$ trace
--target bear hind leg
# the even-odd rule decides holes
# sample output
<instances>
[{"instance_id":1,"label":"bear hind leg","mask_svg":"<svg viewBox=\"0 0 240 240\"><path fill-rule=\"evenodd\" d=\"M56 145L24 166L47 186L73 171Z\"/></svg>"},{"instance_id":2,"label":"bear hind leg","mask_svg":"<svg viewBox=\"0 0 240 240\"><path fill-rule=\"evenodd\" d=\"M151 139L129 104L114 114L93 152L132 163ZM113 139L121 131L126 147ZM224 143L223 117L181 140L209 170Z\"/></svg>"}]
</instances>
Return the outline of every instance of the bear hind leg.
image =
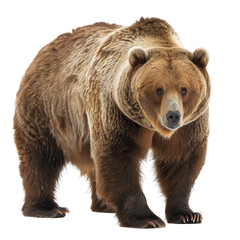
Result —
<instances>
[{"instance_id":1,"label":"bear hind leg","mask_svg":"<svg viewBox=\"0 0 240 240\"><path fill-rule=\"evenodd\" d=\"M62 151L57 145L55 139L50 135L44 143L37 141L27 141L27 139L23 132L15 129L15 140L17 147L19 155L20 160L20 164L19 168L21 176L23 180L23 185L25 192L25 202L22 208L23 216L55 218L63 217L69 212L67 208L63 208L59 207L55 200L54 194L56 182L57 182L60 172L64 165L64 159Z\"/></svg>"},{"instance_id":2,"label":"bear hind leg","mask_svg":"<svg viewBox=\"0 0 240 240\"><path fill-rule=\"evenodd\" d=\"M89 181L90 179L90 183L92 194L92 199L91 210L95 212L102 212L109 213L113 213L115 212L114 209L113 209L106 204L100 199L98 197L96 193L96 184L95 171L94 171L88 174Z\"/></svg>"}]
</instances>

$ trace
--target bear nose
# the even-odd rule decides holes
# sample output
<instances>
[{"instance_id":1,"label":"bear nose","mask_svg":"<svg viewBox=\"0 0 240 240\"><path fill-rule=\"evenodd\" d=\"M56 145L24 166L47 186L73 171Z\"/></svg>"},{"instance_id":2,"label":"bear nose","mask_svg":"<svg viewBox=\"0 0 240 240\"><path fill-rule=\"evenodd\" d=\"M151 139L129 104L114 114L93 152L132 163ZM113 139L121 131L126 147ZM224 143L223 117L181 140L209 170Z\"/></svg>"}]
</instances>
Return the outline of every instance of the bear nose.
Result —
<instances>
[{"instance_id":1,"label":"bear nose","mask_svg":"<svg viewBox=\"0 0 240 240\"><path fill-rule=\"evenodd\" d=\"M180 119L181 115L179 111L175 111L171 110L167 112L166 117L171 127L172 127L176 126Z\"/></svg>"}]
</instances>

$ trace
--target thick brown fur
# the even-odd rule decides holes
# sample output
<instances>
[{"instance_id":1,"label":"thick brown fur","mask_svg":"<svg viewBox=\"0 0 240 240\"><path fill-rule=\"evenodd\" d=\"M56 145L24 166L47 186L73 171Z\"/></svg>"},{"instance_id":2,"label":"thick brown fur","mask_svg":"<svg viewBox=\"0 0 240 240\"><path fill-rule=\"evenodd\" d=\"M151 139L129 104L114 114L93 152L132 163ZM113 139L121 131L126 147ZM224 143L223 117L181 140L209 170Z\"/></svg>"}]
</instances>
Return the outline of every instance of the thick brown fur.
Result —
<instances>
[{"instance_id":1,"label":"thick brown fur","mask_svg":"<svg viewBox=\"0 0 240 240\"><path fill-rule=\"evenodd\" d=\"M166 216L169 223L200 223L202 218L200 214L192 211L188 203L191 189L205 161L208 133L208 104L210 93L210 83L206 68L208 56L205 50L199 49L192 53L184 49L176 33L165 21L156 18L142 19L127 28L112 24L99 23L79 28L70 33L63 34L40 50L24 76L17 94L14 122L15 140L20 160L20 170L25 191L25 202L22 210L25 216L44 217L63 217L68 210L57 205L54 196L55 186L61 171L66 163L71 163L77 166L82 174L86 174L90 180L92 191L92 211L115 212L121 226L145 228L146 227L164 227L165 223L150 210L140 185L140 163L151 147L154 154L157 179L166 198ZM169 128L166 116L169 110L176 110L180 113L176 129Z\"/></svg>"}]
</instances>

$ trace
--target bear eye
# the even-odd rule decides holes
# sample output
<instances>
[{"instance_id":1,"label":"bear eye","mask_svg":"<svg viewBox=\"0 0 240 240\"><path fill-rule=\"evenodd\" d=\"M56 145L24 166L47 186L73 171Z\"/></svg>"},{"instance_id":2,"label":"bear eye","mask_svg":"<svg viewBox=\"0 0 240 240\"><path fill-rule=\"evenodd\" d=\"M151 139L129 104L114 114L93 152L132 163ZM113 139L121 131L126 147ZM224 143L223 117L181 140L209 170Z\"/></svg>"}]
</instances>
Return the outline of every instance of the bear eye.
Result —
<instances>
[{"instance_id":1,"label":"bear eye","mask_svg":"<svg viewBox=\"0 0 240 240\"><path fill-rule=\"evenodd\" d=\"M183 95L183 96L187 94L187 90L184 86L184 88L181 88L181 95Z\"/></svg>"},{"instance_id":2,"label":"bear eye","mask_svg":"<svg viewBox=\"0 0 240 240\"><path fill-rule=\"evenodd\" d=\"M162 96L164 92L165 91L161 88L159 88L156 90L156 94L159 96Z\"/></svg>"}]
</instances>

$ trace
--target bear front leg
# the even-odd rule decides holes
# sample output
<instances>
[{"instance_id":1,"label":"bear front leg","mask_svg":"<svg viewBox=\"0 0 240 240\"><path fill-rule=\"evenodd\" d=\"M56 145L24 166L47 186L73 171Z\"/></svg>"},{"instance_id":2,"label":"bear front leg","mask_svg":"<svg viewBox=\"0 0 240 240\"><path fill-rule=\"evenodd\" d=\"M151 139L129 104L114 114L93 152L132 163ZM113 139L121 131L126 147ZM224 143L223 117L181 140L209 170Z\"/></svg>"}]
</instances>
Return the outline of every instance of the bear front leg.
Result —
<instances>
[{"instance_id":1,"label":"bear front leg","mask_svg":"<svg viewBox=\"0 0 240 240\"><path fill-rule=\"evenodd\" d=\"M146 199L141 189L139 182L139 161L135 158L129 154L123 152L122 154L98 154L98 158L96 160L96 181L97 195L106 202L108 206L114 208L120 224L120 226L127 227L143 228L147 228L164 227L165 223L151 211L147 204Z\"/></svg>"},{"instance_id":2,"label":"bear front leg","mask_svg":"<svg viewBox=\"0 0 240 240\"><path fill-rule=\"evenodd\" d=\"M164 227L165 223L150 210L145 197L141 189L140 182L140 162L146 155L148 150L151 145L153 133L149 130L143 128L122 114L110 97L108 101L101 101L108 104L103 104L101 109L99 109L94 112L89 111L88 117L92 127L90 132L91 152L95 165L96 183L96 196L104 202L108 207L113 208L119 221L120 226L127 227L143 228L160 227Z\"/></svg>"},{"instance_id":3,"label":"bear front leg","mask_svg":"<svg viewBox=\"0 0 240 240\"><path fill-rule=\"evenodd\" d=\"M198 145L193 152L189 155L188 159L182 159L178 161L171 161L160 159L156 159L155 165L157 174L157 177L163 192L166 197L166 216L169 223L202 223L202 216L200 213L192 211L189 206L189 199L191 190L198 175L204 163L206 151L206 140L204 142Z\"/></svg>"}]
</instances>

